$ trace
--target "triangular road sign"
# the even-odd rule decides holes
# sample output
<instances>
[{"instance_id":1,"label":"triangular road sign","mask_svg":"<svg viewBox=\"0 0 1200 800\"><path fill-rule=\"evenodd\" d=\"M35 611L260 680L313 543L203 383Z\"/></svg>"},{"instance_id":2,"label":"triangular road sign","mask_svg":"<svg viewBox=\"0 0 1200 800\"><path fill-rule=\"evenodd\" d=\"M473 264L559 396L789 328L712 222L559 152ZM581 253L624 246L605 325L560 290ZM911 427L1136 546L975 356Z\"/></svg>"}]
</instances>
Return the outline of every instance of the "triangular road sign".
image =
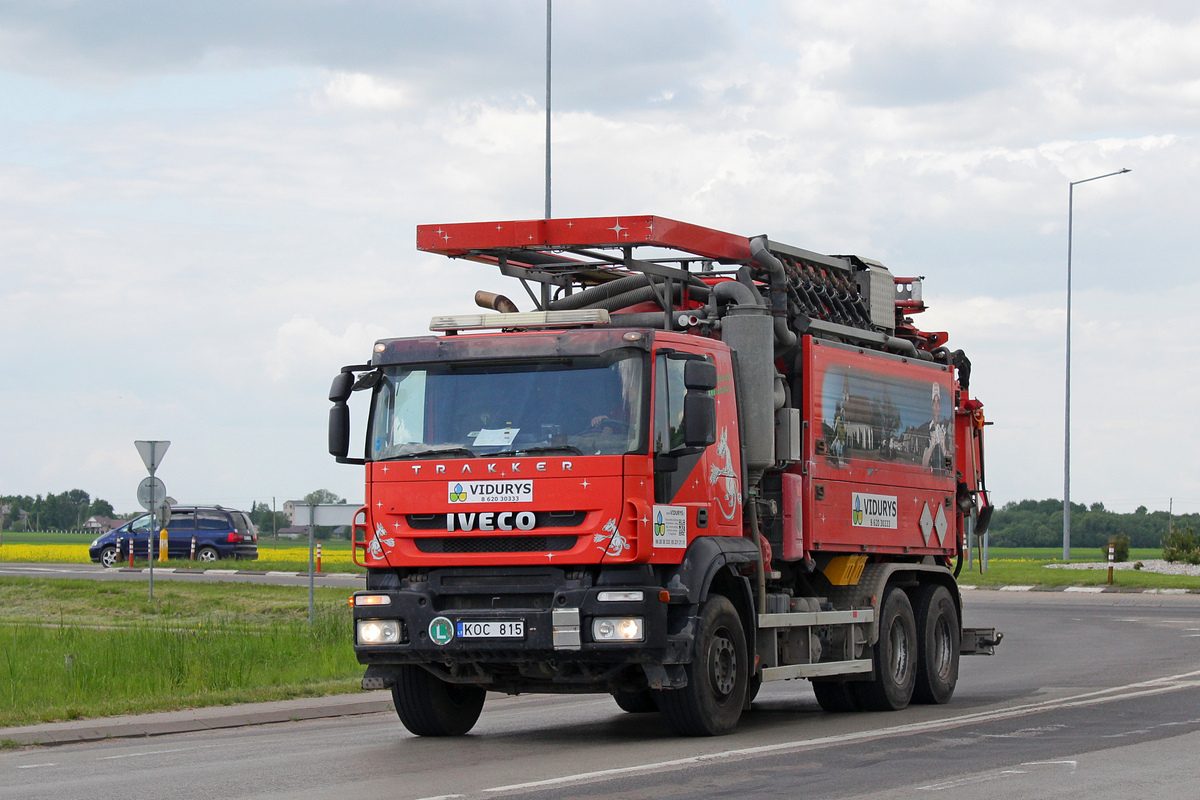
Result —
<instances>
[{"instance_id":1,"label":"triangular road sign","mask_svg":"<svg viewBox=\"0 0 1200 800\"><path fill-rule=\"evenodd\" d=\"M135 445L148 471L153 475L163 458L170 444L170 441L162 440L136 440Z\"/></svg>"}]
</instances>

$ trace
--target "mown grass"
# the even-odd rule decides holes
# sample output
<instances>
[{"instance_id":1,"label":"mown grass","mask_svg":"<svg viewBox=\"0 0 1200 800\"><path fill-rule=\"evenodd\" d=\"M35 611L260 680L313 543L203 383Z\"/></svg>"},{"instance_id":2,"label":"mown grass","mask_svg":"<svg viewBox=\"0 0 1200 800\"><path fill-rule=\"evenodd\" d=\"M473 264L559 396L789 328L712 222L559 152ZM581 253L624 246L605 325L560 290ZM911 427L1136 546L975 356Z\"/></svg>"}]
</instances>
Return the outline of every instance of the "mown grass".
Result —
<instances>
[{"instance_id":1,"label":"mown grass","mask_svg":"<svg viewBox=\"0 0 1200 800\"><path fill-rule=\"evenodd\" d=\"M307 588L244 584L158 584L153 603L147 600L144 584L52 579L0 578L0 727L61 720L320 695L357 690L362 671L353 654L346 590L316 588L314 625L308 626Z\"/></svg>"}]
</instances>

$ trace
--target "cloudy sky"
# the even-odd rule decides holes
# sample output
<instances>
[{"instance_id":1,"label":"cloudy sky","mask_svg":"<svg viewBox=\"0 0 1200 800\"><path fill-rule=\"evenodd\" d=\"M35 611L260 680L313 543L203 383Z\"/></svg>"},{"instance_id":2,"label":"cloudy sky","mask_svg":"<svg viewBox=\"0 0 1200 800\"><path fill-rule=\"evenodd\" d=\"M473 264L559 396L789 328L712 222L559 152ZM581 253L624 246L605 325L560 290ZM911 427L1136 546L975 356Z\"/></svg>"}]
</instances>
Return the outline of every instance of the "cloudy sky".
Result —
<instances>
[{"instance_id":1,"label":"cloudy sky","mask_svg":"<svg viewBox=\"0 0 1200 800\"><path fill-rule=\"evenodd\" d=\"M545 3L541 0L327 1L0 0L0 494L37 494L79 488L131 512L144 470L132 440L154 437L173 441L159 473L176 499L244 507L324 488L361 500L361 468L337 465L324 453L328 384L341 365L364 362L376 337L423 334L432 314L470 311L473 289L512 290L490 270L415 252L417 223L538 218L543 210ZM974 361L973 386L989 413L988 479L997 501L1062 496L1065 290L1068 184L1125 167L1133 172L1075 187L1072 499L1114 507L1200 511L1200 348L1196 319L1200 294L1200 9L1183 0L991 1L558 0L554 13L554 216L652 213L829 253L856 253L883 261L898 275L925 275L926 329L946 329Z\"/></svg>"}]
</instances>

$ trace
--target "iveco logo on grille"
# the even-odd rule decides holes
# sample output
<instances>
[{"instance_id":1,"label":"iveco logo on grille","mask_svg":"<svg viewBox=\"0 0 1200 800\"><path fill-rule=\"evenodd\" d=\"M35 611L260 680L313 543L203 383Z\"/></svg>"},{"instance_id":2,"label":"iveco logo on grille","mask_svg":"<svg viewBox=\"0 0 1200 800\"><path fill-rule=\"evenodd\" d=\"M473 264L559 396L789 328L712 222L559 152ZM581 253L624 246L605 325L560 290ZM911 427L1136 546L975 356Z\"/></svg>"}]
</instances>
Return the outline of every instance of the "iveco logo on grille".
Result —
<instances>
[{"instance_id":1,"label":"iveco logo on grille","mask_svg":"<svg viewBox=\"0 0 1200 800\"><path fill-rule=\"evenodd\" d=\"M505 530L532 530L536 524L536 515L529 511L513 512L509 510L499 512L461 513L447 513L446 518L446 531L460 530L465 531L478 530L482 531Z\"/></svg>"},{"instance_id":2,"label":"iveco logo on grille","mask_svg":"<svg viewBox=\"0 0 1200 800\"><path fill-rule=\"evenodd\" d=\"M533 501L533 480L523 481L456 481L448 482L448 502L454 504L489 503L524 503Z\"/></svg>"}]
</instances>

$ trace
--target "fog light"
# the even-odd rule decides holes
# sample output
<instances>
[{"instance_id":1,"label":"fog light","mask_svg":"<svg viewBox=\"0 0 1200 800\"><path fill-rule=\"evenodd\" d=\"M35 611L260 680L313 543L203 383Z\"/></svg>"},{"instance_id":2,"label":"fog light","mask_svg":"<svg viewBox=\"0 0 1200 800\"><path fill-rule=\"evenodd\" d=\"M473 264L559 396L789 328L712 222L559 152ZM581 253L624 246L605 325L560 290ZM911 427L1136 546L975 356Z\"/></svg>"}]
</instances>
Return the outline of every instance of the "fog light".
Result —
<instances>
[{"instance_id":1,"label":"fog light","mask_svg":"<svg viewBox=\"0 0 1200 800\"><path fill-rule=\"evenodd\" d=\"M594 641L642 641L644 637L643 628L643 618L637 617L630 618L594 618L592 625L592 636Z\"/></svg>"},{"instance_id":2,"label":"fog light","mask_svg":"<svg viewBox=\"0 0 1200 800\"><path fill-rule=\"evenodd\" d=\"M621 591L606 590L598 593L597 598L599 602L642 602L644 598L643 591L639 590Z\"/></svg>"},{"instance_id":3,"label":"fog light","mask_svg":"<svg viewBox=\"0 0 1200 800\"><path fill-rule=\"evenodd\" d=\"M359 620L357 624L357 643L361 645L395 644L400 642L400 625L398 620Z\"/></svg>"}]
</instances>

